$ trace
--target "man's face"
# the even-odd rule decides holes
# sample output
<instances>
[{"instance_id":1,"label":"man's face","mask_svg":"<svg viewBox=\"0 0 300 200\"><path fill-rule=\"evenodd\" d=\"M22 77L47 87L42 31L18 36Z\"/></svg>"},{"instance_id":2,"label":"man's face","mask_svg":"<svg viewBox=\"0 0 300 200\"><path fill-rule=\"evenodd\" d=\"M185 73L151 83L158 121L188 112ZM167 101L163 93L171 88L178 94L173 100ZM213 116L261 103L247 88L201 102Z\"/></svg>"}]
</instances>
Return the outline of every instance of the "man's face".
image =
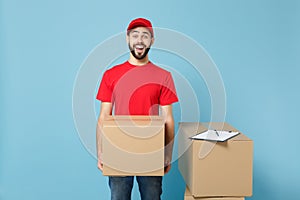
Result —
<instances>
[{"instance_id":1,"label":"man's face","mask_svg":"<svg viewBox=\"0 0 300 200\"><path fill-rule=\"evenodd\" d=\"M149 51L154 39L153 38L151 35L150 31L147 28L143 27L138 27L130 31L129 35L127 36L127 40L129 48L132 54L136 59L140 60L144 58L145 58Z\"/></svg>"}]
</instances>

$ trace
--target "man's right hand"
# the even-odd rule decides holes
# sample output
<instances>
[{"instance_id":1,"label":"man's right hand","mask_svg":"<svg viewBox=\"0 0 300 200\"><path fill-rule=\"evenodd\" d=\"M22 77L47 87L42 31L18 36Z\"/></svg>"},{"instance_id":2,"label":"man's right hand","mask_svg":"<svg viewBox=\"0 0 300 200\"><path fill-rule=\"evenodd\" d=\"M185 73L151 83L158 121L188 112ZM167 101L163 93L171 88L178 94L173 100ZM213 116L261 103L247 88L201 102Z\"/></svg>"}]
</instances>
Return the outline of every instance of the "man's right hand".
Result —
<instances>
[{"instance_id":1,"label":"man's right hand","mask_svg":"<svg viewBox=\"0 0 300 200\"><path fill-rule=\"evenodd\" d=\"M99 158L98 163L97 165L99 170L102 171L103 171L103 163Z\"/></svg>"}]
</instances>

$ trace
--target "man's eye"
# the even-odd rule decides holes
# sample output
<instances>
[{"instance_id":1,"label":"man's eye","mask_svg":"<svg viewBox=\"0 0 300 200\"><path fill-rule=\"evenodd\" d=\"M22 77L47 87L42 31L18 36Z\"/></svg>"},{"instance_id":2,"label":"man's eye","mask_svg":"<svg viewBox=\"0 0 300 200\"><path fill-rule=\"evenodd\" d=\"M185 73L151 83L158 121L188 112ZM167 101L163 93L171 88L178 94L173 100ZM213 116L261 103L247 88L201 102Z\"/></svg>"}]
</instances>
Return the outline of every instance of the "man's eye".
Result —
<instances>
[{"instance_id":1,"label":"man's eye","mask_svg":"<svg viewBox=\"0 0 300 200\"><path fill-rule=\"evenodd\" d=\"M137 38L139 36L137 35L132 35L133 38Z\"/></svg>"}]
</instances>

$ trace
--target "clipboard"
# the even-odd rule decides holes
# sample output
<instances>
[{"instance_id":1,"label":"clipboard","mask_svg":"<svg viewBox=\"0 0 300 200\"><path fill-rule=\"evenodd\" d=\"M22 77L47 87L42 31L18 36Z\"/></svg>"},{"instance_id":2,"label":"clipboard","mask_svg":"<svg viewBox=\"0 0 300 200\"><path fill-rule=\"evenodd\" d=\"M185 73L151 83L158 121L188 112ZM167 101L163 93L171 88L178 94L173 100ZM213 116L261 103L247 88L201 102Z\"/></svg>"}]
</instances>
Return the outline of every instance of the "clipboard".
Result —
<instances>
[{"instance_id":1,"label":"clipboard","mask_svg":"<svg viewBox=\"0 0 300 200\"><path fill-rule=\"evenodd\" d=\"M240 133L235 131L217 130L208 130L203 132L202 132L195 135L191 137L190 138L190 139L197 140L204 140L211 141L224 142L233 137L234 137Z\"/></svg>"}]
</instances>

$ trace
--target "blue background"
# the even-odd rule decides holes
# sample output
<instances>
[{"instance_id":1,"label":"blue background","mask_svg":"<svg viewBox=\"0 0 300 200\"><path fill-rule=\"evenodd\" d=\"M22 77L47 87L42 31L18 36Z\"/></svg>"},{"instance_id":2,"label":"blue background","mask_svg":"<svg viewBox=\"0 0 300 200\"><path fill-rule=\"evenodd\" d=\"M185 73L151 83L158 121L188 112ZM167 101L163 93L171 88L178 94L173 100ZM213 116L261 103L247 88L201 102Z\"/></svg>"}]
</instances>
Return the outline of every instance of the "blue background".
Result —
<instances>
[{"instance_id":1,"label":"blue background","mask_svg":"<svg viewBox=\"0 0 300 200\"><path fill-rule=\"evenodd\" d=\"M96 160L86 151L79 138L74 125L72 111L72 92L76 74L85 58L95 46L109 37L125 30L130 20L140 16L150 18L154 26L172 29L188 35L204 47L219 68L225 86L227 98L227 111L226 120L254 140L254 168L253 197L246 199L267 200L297 199L300 195L299 186L300 179L299 136L298 128L300 95L298 85L300 68L300 3L296 0L277 1L271 0L254 0L250 1L238 0L176 1L172 0L160 1L84 1L58 0L46 1L30 0L26 1L8 0L0 0L0 88L1 92L0 107L0 199L9 200L21 199L30 200L41 199L45 200L56 199L109 199L109 190L106 177L103 177L96 167ZM174 200L182 200L185 186L175 161L171 172L164 179L164 190L163 199ZM200 120L209 120L209 110L204 109ZM136 185L133 192L133 199L139 199ZM179 119L180 112L175 112L175 119ZM206 99L198 93L199 99ZM197 82L197 77L192 81Z\"/></svg>"}]
</instances>

